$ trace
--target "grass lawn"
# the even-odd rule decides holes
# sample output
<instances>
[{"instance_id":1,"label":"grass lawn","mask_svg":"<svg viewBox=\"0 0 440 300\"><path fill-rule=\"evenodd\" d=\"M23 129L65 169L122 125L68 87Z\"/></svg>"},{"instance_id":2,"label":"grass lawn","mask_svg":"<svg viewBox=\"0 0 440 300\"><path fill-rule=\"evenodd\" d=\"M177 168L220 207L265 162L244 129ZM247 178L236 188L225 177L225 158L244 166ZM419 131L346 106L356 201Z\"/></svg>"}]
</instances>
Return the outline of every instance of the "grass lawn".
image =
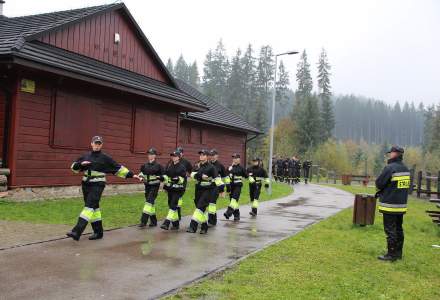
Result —
<instances>
[{"instance_id":1,"label":"grass lawn","mask_svg":"<svg viewBox=\"0 0 440 300\"><path fill-rule=\"evenodd\" d=\"M36 223L64 224L73 225L76 221L80 212L84 205L82 198L71 198L73 199L52 200L33 202L19 203L0 201L0 220L19 221L24 221ZM102 210L104 227L107 229L136 224L138 224L145 200L143 194L139 194L108 196L103 198L100 204ZM263 189L261 193L261 201L278 198L286 196L292 192L292 188L286 184L276 183L273 186L273 194L271 198ZM194 187L192 182L190 181L188 189L184 196L184 202L182 213L186 215L192 214L194 210ZM167 197L166 192L160 192L156 202L156 210L158 218L164 218L168 212ZM249 202L249 193L248 184L245 184L241 196L240 203L244 204ZM219 198L218 205L219 208L226 207L230 201L225 198Z\"/></svg>"},{"instance_id":2,"label":"grass lawn","mask_svg":"<svg viewBox=\"0 0 440 300\"><path fill-rule=\"evenodd\" d=\"M431 244L440 244L440 230L423 211L435 207L425 201L410 198L409 211L405 217L404 222L406 241L404 248L404 260L393 263L382 262L375 258L385 250L385 238L382 227L381 214L377 214L375 225L366 227L357 227L352 225L352 208L347 209L330 218L312 226L292 237L274 245L246 259L225 272L220 273L214 277L185 288L176 295L169 297L173 299L440 299L440 249L433 248ZM363 187L348 187L336 185L336 187L352 192L374 193L374 189L367 190Z\"/></svg>"}]
</instances>

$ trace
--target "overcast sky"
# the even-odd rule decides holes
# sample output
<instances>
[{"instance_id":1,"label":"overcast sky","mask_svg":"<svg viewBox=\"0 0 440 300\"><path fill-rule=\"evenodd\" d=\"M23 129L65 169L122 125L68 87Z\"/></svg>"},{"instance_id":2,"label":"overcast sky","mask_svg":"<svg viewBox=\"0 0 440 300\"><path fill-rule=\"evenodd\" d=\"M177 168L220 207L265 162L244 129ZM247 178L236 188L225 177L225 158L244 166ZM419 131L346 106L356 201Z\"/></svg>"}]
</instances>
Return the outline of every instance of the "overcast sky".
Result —
<instances>
[{"instance_id":1,"label":"overcast sky","mask_svg":"<svg viewBox=\"0 0 440 300\"><path fill-rule=\"evenodd\" d=\"M326 48L332 67L332 84L334 94L350 93L377 98L393 104L396 100L422 102L427 104L440 103L440 1L432 0L302 0L264 0L245 1L233 0L159 0L126 0L125 3L164 62L170 57L175 61L182 52L187 61L197 60L201 72L206 52L215 46L221 37L230 56L239 47L243 49L251 42L257 50L263 44L270 44L276 52L283 52L290 49L307 50L312 67L312 75L316 76L316 63L321 47ZM114 2L105 0L6 0L4 11L6 16L18 16L104 4ZM293 79L299 56L287 56L284 61L291 75L292 87L297 88Z\"/></svg>"}]
</instances>

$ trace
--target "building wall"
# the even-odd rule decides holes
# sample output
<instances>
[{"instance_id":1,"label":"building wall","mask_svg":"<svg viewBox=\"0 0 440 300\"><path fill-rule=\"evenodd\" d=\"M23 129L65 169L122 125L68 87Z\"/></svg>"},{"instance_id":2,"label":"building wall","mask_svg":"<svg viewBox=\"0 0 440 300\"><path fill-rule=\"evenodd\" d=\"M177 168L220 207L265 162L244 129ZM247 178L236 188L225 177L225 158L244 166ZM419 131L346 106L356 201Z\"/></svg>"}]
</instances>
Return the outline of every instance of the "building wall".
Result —
<instances>
[{"instance_id":1,"label":"building wall","mask_svg":"<svg viewBox=\"0 0 440 300\"><path fill-rule=\"evenodd\" d=\"M3 155L4 136L5 120L5 108L6 101L4 93L1 90L0 92L0 160L2 159Z\"/></svg>"},{"instance_id":2,"label":"building wall","mask_svg":"<svg viewBox=\"0 0 440 300\"><path fill-rule=\"evenodd\" d=\"M150 77L163 82L168 82L168 79L153 57L150 50L146 48L135 30L134 26L130 24L127 17L123 15L123 12L117 10L107 12L103 14L93 17L79 23L64 27L58 30L42 36L39 41L70 51L110 64ZM114 41L115 33L119 33L120 37L120 43L116 45Z\"/></svg>"},{"instance_id":3,"label":"building wall","mask_svg":"<svg viewBox=\"0 0 440 300\"><path fill-rule=\"evenodd\" d=\"M155 144L151 145L160 148L163 154L158 159L165 163L168 159L168 153L176 147L178 124L178 109L172 106L158 106L154 101L148 102L148 99L74 81L65 79L60 84L58 79L46 77L41 74L24 73L18 80L24 78L35 80L36 84L35 94L20 91L19 83L14 100L15 116L12 120L15 124L13 153L10 162L12 173L9 184L12 187L36 186L77 185L81 182L79 176L74 174L70 170L71 163L86 151L92 132L102 135L104 139L104 152L108 153L117 161L138 173L140 165L146 161L146 154L138 147L146 143L140 143L134 150L137 109L141 108L145 111L151 110L149 116L154 116L155 121L160 121L160 126L156 127L152 126L144 129L146 135L156 132L154 136ZM88 100L98 108L94 112L99 121L91 120L85 112L80 114L66 111L64 116L55 116L55 111L59 114L64 111L56 108L59 96L68 94L79 101ZM80 145L74 146L69 146L69 140L81 138L69 126L77 127L79 132L85 132L85 138L80 140ZM109 175L110 183L128 182ZM95 130L87 131L87 124L97 124ZM56 130L58 136L56 144L53 136ZM76 116L75 120L68 119L71 114ZM66 130L66 136L63 141L62 131Z\"/></svg>"},{"instance_id":4,"label":"building wall","mask_svg":"<svg viewBox=\"0 0 440 300\"><path fill-rule=\"evenodd\" d=\"M240 153L242 160L242 165L246 164L245 158L246 150L246 141L247 135L242 132L216 127L187 120L182 120L180 124L179 143L185 150L185 157L193 163L198 161L198 151L202 149L210 149L214 148L218 150L219 154L219 159L225 166L229 166L232 161L231 157L233 153ZM196 139L191 139L191 133L193 133L196 132ZM201 130L202 138L198 140L199 133Z\"/></svg>"}]
</instances>

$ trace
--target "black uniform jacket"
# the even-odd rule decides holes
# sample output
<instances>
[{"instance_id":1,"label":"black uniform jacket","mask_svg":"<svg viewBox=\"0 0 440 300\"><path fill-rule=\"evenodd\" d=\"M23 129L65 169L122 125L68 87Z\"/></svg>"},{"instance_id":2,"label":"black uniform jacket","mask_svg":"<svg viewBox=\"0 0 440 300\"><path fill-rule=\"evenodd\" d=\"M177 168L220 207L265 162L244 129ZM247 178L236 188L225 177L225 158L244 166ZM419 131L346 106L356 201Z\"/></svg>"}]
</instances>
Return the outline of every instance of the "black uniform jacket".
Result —
<instances>
[{"instance_id":1,"label":"black uniform jacket","mask_svg":"<svg viewBox=\"0 0 440 300\"><path fill-rule=\"evenodd\" d=\"M144 180L144 184L147 185L159 185L160 183L160 179L164 172L163 168L155 159L154 161L143 164L140 168L140 175Z\"/></svg>"},{"instance_id":2,"label":"black uniform jacket","mask_svg":"<svg viewBox=\"0 0 440 300\"><path fill-rule=\"evenodd\" d=\"M407 211L407 206L408 192L410 185L410 173L408 168L403 164L401 156L388 160L388 164L377 178L375 183L378 191L377 195L380 196L379 207L379 211L383 213L402 214Z\"/></svg>"}]
</instances>

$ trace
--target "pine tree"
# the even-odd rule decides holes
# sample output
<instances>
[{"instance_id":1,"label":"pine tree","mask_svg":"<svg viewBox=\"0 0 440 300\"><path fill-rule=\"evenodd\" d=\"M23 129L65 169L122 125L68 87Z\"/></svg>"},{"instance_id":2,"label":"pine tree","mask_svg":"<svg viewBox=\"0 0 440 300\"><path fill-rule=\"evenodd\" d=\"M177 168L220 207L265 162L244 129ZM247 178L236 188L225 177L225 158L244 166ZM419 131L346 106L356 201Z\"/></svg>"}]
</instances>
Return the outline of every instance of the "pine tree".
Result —
<instances>
[{"instance_id":1,"label":"pine tree","mask_svg":"<svg viewBox=\"0 0 440 300\"><path fill-rule=\"evenodd\" d=\"M167 62L166 67L170 73L170 74L174 76L174 70L173 63L170 57Z\"/></svg>"},{"instance_id":2,"label":"pine tree","mask_svg":"<svg viewBox=\"0 0 440 300\"><path fill-rule=\"evenodd\" d=\"M242 100L243 100L244 92L243 72L241 62L241 51L242 50L238 49L235 56L233 58L231 64L231 70L230 75L227 82L227 93L226 106L236 113L241 114L244 108Z\"/></svg>"},{"instance_id":3,"label":"pine tree","mask_svg":"<svg viewBox=\"0 0 440 300\"><path fill-rule=\"evenodd\" d=\"M241 62L243 89L243 96L242 101L245 108L240 114L244 117L245 120L251 123L253 115L252 111L256 104L256 96L257 92L256 81L256 58L254 57L252 45L250 43L242 57Z\"/></svg>"},{"instance_id":4,"label":"pine tree","mask_svg":"<svg viewBox=\"0 0 440 300\"><path fill-rule=\"evenodd\" d=\"M183 57L183 55L180 55L180 56L178 59L174 68L174 71L175 77L188 83L189 81L189 69L187 64Z\"/></svg>"},{"instance_id":5,"label":"pine tree","mask_svg":"<svg viewBox=\"0 0 440 300\"><path fill-rule=\"evenodd\" d=\"M318 80L319 96L321 103L320 107L321 109L321 133L322 141L328 140L332 135L335 126L335 122L333 109L333 105L331 97L332 93L331 94L330 75L331 75L330 71L331 67L328 61L326 50L322 49L318 64Z\"/></svg>"},{"instance_id":6,"label":"pine tree","mask_svg":"<svg viewBox=\"0 0 440 300\"><path fill-rule=\"evenodd\" d=\"M313 87L313 83L310 70L310 65L308 62L306 50L305 49L301 55L300 60L300 61L297 66L297 75L296 73L297 80L296 78L298 85L297 94L300 98L304 98L310 96L312 92Z\"/></svg>"},{"instance_id":7,"label":"pine tree","mask_svg":"<svg viewBox=\"0 0 440 300\"><path fill-rule=\"evenodd\" d=\"M379 175L385 165L385 155L388 150L389 150L389 146L387 142L384 142L379 150L379 151L375 157L373 169L373 171L375 175Z\"/></svg>"},{"instance_id":8,"label":"pine tree","mask_svg":"<svg viewBox=\"0 0 440 300\"><path fill-rule=\"evenodd\" d=\"M188 83L195 87L199 87L200 85L200 81L198 68L197 63L198 62L194 61L189 68L188 75Z\"/></svg>"},{"instance_id":9,"label":"pine tree","mask_svg":"<svg viewBox=\"0 0 440 300\"><path fill-rule=\"evenodd\" d=\"M295 120L297 130L296 137L299 153L304 154L312 150L320 143L320 119L318 99L315 95L310 95L304 97L298 105L298 116Z\"/></svg>"},{"instance_id":10,"label":"pine tree","mask_svg":"<svg viewBox=\"0 0 440 300\"><path fill-rule=\"evenodd\" d=\"M285 68L283 61L281 60L278 67L278 79L276 83L276 100L278 104L284 105L287 100L290 81L289 74Z\"/></svg>"}]
</instances>

